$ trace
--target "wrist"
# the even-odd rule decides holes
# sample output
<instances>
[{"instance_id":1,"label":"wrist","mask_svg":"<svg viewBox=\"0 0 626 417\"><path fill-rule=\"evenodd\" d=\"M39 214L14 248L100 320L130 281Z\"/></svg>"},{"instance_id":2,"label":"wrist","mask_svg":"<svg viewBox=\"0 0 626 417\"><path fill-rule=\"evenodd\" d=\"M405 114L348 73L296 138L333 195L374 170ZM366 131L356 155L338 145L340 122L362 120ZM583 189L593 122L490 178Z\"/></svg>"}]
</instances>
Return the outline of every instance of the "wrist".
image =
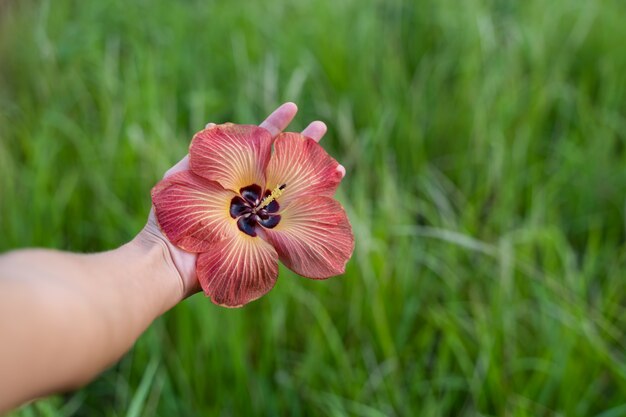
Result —
<instances>
[{"instance_id":1,"label":"wrist","mask_svg":"<svg viewBox=\"0 0 626 417\"><path fill-rule=\"evenodd\" d=\"M145 262L143 264L147 274L153 279L150 284L153 288L145 290L152 291L156 291L158 295L157 299L162 301L162 309L161 313L169 309L185 298L185 287L183 279L174 262L171 252L166 243L159 237L153 234L151 231L144 229L130 242L123 247L125 248L135 256L141 257Z\"/></svg>"},{"instance_id":2,"label":"wrist","mask_svg":"<svg viewBox=\"0 0 626 417\"><path fill-rule=\"evenodd\" d=\"M175 246L165 238L156 225L151 220L142 230L131 243L131 244L141 247L148 255L154 265L167 276L169 283L175 282L177 287L177 302L199 291L199 285L196 278L195 271L195 266L197 255L180 249Z\"/></svg>"}]
</instances>

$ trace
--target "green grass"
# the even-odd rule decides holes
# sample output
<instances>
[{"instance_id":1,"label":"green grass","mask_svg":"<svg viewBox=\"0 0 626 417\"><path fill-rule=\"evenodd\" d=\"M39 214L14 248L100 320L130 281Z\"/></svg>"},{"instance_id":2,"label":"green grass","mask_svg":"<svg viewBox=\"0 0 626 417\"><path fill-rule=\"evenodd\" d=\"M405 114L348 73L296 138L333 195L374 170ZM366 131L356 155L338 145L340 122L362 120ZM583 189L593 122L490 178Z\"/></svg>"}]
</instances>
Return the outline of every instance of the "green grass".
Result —
<instances>
[{"instance_id":1,"label":"green grass","mask_svg":"<svg viewBox=\"0 0 626 417\"><path fill-rule=\"evenodd\" d=\"M209 416L327 415L332 416L620 416L626 414L626 48L625 4L620 1L387 0L251 1L168 1L22 0L0 6L0 251L32 245L79 251L106 250L127 241L142 227L150 206L149 191L164 171L185 154L191 135L209 121L255 123L284 100L296 101L301 110L293 130L318 117L330 126L324 145L349 171L338 196L349 213L356 236L356 251L344 277L322 282L309 281L284 271L271 294L241 310L220 309L198 294L160 318L120 363L79 392L44 400L16 412L14 416Z\"/></svg>"}]
</instances>

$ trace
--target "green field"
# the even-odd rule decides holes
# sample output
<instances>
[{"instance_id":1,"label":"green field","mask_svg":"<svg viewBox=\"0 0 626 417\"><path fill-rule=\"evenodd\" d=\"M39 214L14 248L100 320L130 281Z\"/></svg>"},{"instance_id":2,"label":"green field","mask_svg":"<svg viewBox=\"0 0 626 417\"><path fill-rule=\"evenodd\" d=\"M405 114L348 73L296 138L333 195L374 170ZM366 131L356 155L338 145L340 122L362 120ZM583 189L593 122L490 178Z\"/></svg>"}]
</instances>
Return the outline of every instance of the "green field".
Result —
<instances>
[{"instance_id":1,"label":"green field","mask_svg":"<svg viewBox=\"0 0 626 417\"><path fill-rule=\"evenodd\" d=\"M78 392L46 399L15 412L14 416L475 416L625 416L626 410L626 5L623 1L543 0L432 0L172 1L21 0L0 2L0 251L37 245L90 253L115 247L131 239L143 227L150 205L149 190L166 169L185 155L190 137L207 122L259 123L276 105L289 100L300 104L293 131L318 118L329 124L324 146L348 169L338 197L349 213L356 237L356 250L344 276L322 282L309 281L282 269L276 288L264 298L238 310L221 309L198 294L158 319L120 363Z\"/></svg>"}]
</instances>

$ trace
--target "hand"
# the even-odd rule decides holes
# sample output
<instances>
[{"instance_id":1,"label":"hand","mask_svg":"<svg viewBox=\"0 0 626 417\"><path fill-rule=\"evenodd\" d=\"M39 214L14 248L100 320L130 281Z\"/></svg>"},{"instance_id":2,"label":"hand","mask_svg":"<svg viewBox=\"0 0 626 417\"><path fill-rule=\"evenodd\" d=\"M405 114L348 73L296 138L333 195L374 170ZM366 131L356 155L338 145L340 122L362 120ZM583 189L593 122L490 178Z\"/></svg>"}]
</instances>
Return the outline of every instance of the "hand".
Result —
<instances>
[{"instance_id":1,"label":"hand","mask_svg":"<svg viewBox=\"0 0 626 417\"><path fill-rule=\"evenodd\" d=\"M161 231L157 223L154 213L154 206L149 213L148 222L138 237L143 244L157 244L163 248L164 260L177 276L180 283L182 297L187 297L199 291L200 287L195 272L197 254L185 251L172 244ZM265 119L259 126L267 129L274 138L283 131L293 119L297 112L297 105L288 102L280 106ZM319 142L328 129L322 121L313 121L301 133ZM189 154L165 173L164 178L181 171L189 169ZM345 176L345 169L340 165L339 169ZM215 123L209 123L206 127L211 127Z\"/></svg>"}]
</instances>

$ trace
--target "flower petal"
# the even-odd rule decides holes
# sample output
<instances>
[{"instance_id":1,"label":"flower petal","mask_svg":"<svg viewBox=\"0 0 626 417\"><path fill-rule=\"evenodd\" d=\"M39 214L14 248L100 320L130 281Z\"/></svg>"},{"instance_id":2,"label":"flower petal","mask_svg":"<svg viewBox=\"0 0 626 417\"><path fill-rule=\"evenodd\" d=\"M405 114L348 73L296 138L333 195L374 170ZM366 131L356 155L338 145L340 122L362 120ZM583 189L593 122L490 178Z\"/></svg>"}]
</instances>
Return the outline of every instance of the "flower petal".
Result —
<instances>
[{"instance_id":1,"label":"flower petal","mask_svg":"<svg viewBox=\"0 0 626 417\"><path fill-rule=\"evenodd\" d=\"M304 197L292 201L285 209L280 212L281 220L275 228L265 230L265 235L278 253L281 261L289 268L295 272L306 277L316 279L323 279L344 273L346 264L352 254L354 247L354 239L349 221L343 208L336 200L326 197Z\"/></svg>"},{"instance_id":2,"label":"flower petal","mask_svg":"<svg viewBox=\"0 0 626 417\"><path fill-rule=\"evenodd\" d=\"M237 228L234 220L229 213L231 201L235 195L232 191L226 190L217 183L198 176L187 170L179 172L164 179L154 186L151 193L157 220L162 231L173 244L185 250L192 252L203 252L210 246L212 242L220 240Z\"/></svg>"},{"instance_id":3,"label":"flower petal","mask_svg":"<svg viewBox=\"0 0 626 417\"><path fill-rule=\"evenodd\" d=\"M230 212L231 217L235 219L243 214L252 212L248 203L243 198L239 196L235 196L231 201Z\"/></svg>"},{"instance_id":4,"label":"flower petal","mask_svg":"<svg viewBox=\"0 0 626 417\"><path fill-rule=\"evenodd\" d=\"M272 190L285 183L286 187L278 201L282 206L295 198L310 195L332 197L342 178L341 173L336 169L339 165L317 142L298 133L281 133L274 142L274 152L267 167L267 184L266 188Z\"/></svg>"},{"instance_id":5,"label":"flower petal","mask_svg":"<svg viewBox=\"0 0 626 417\"><path fill-rule=\"evenodd\" d=\"M254 216L242 216L238 218L237 223L238 229L242 232L252 237L257 237L256 228L256 221Z\"/></svg>"},{"instance_id":6,"label":"flower petal","mask_svg":"<svg viewBox=\"0 0 626 417\"><path fill-rule=\"evenodd\" d=\"M275 250L271 245L260 238L254 238L238 231L228 238L216 243L206 252L199 255L196 266L196 272L200 283L206 295L210 297L213 303L227 307L239 307L261 297L273 288L278 275L277 254Z\"/></svg>"},{"instance_id":7,"label":"flower petal","mask_svg":"<svg viewBox=\"0 0 626 417\"><path fill-rule=\"evenodd\" d=\"M238 192L241 188L256 184L262 186L265 182L265 170L270 159L272 139L270 133L266 130L257 126L249 125L239 125L229 123L210 127L197 133L193 138L190 147L190 167L194 173L210 180L217 181L225 188Z\"/></svg>"},{"instance_id":8,"label":"flower petal","mask_svg":"<svg viewBox=\"0 0 626 417\"><path fill-rule=\"evenodd\" d=\"M257 185L258 184L254 184L243 188L239 190L243 198L253 207L257 206L261 200L262 190L261 186Z\"/></svg>"},{"instance_id":9,"label":"flower petal","mask_svg":"<svg viewBox=\"0 0 626 417\"><path fill-rule=\"evenodd\" d=\"M266 228L272 228L276 227L279 223L281 219L281 216L277 214L260 214L256 216L258 217L257 222Z\"/></svg>"}]
</instances>

